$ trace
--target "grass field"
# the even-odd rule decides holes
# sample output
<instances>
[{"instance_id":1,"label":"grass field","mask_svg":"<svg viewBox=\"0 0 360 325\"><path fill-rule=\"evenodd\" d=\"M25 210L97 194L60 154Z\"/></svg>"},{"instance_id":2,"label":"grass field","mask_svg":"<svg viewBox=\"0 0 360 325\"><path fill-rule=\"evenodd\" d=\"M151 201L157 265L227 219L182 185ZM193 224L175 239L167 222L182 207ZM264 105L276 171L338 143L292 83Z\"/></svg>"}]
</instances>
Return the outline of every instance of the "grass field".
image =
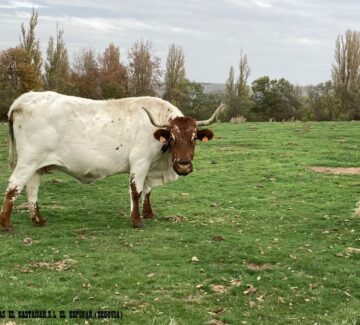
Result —
<instances>
[{"instance_id":1,"label":"grass field","mask_svg":"<svg viewBox=\"0 0 360 325\"><path fill-rule=\"evenodd\" d=\"M333 175L310 172L310 166L360 167L360 123L269 123L219 124L212 126L217 138L207 144L198 144L193 174L154 190L152 197L156 220L146 222L144 230L132 229L129 213L128 176L122 174L88 185L82 185L60 172L44 176L40 190L40 204L49 224L43 228L33 227L26 211L17 209L12 217L14 233L0 233L0 311L43 310L65 311L84 310L117 310L123 312L123 319L88 320L88 324L321 324L360 324L360 254L347 248L360 248L360 219L352 213L360 196L360 175ZM0 186L4 192L10 172L7 167L7 126L3 123L0 127L1 160L0 171ZM17 324L85 324L86 319L27 320L15 318ZM23 193L16 205L26 202ZM4 324L11 320L5 317Z\"/></svg>"}]
</instances>

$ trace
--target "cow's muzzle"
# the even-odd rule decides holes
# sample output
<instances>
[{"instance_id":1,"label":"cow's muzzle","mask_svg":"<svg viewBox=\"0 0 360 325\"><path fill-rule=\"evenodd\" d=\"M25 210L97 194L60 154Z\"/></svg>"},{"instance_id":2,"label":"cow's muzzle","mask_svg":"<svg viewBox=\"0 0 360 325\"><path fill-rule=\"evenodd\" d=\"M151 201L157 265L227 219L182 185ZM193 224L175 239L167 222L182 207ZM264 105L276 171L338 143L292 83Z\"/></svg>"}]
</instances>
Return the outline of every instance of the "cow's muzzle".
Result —
<instances>
[{"instance_id":1,"label":"cow's muzzle","mask_svg":"<svg viewBox=\"0 0 360 325\"><path fill-rule=\"evenodd\" d=\"M193 168L191 160L179 160L174 162L173 167L175 171L178 175L183 176L187 175L193 171Z\"/></svg>"}]
</instances>

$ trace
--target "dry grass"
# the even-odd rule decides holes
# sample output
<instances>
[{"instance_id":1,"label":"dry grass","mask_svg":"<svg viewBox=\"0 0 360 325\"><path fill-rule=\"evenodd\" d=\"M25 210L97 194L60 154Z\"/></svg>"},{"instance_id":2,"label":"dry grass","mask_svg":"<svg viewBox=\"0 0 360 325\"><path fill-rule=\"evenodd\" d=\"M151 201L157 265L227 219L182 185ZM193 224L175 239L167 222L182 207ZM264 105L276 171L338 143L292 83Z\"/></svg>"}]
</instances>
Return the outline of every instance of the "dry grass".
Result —
<instances>
[{"instance_id":1,"label":"dry grass","mask_svg":"<svg viewBox=\"0 0 360 325\"><path fill-rule=\"evenodd\" d=\"M237 124L246 122L247 118L246 120L246 117L242 116L239 116L231 118L230 123L232 123Z\"/></svg>"}]
</instances>

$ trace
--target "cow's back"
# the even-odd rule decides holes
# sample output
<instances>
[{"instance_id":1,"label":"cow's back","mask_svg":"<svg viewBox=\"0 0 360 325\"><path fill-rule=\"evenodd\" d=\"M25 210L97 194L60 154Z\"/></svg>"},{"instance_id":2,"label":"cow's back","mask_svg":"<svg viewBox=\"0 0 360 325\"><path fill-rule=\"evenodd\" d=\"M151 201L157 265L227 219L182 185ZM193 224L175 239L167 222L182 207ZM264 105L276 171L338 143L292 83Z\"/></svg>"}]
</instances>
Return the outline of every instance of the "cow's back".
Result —
<instances>
[{"instance_id":1,"label":"cow's back","mask_svg":"<svg viewBox=\"0 0 360 325\"><path fill-rule=\"evenodd\" d=\"M29 116L41 117L39 116L47 117L56 116L62 118L68 118L72 113L80 119L99 120L101 114L106 115L121 115L125 117L130 118L137 116L145 116L141 108L145 108L151 112L158 124L167 125L170 120L178 116L183 116L180 110L167 101L154 97L147 96L139 97L132 97L120 99L100 100L95 100L72 96L64 95L52 91L40 92L31 91L22 95L15 100L11 106L8 115L9 121L15 113L23 113Z\"/></svg>"}]
</instances>

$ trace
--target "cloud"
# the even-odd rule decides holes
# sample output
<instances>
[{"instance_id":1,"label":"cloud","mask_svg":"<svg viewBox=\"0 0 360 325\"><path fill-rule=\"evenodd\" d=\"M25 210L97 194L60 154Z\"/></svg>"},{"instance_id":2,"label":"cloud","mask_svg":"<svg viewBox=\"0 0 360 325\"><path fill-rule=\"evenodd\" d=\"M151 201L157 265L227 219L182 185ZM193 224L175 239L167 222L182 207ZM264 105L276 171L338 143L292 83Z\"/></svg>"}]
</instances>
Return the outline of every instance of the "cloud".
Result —
<instances>
[{"instance_id":1,"label":"cloud","mask_svg":"<svg viewBox=\"0 0 360 325\"><path fill-rule=\"evenodd\" d=\"M301 44L306 45L318 45L320 42L320 40L311 38L303 37L302 37L297 41Z\"/></svg>"},{"instance_id":2,"label":"cloud","mask_svg":"<svg viewBox=\"0 0 360 325\"><path fill-rule=\"evenodd\" d=\"M176 33L192 35L199 36L208 36L209 34L205 32L197 30L192 29L188 29L177 27L171 27L171 31Z\"/></svg>"},{"instance_id":3,"label":"cloud","mask_svg":"<svg viewBox=\"0 0 360 325\"><path fill-rule=\"evenodd\" d=\"M32 2L26 1L5 1L4 3L0 4L0 8L7 9L28 8L43 8L46 6L39 5Z\"/></svg>"},{"instance_id":4,"label":"cloud","mask_svg":"<svg viewBox=\"0 0 360 325\"><path fill-rule=\"evenodd\" d=\"M175 25L169 25L165 22L153 21L146 22L142 20L133 18L118 18L90 17L84 18L76 16L48 16L41 15L41 20L60 22L61 24L87 28L101 32L119 31L123 32L129 30L144 32L145 31L150 31L160 33L168 31L178 34L182 34L186 36L205 37L210 35L206 32L195 29L179 27ZM29 13L19 12L18 15L23 18L30 17Z\"/></svg>"},{"instance_id":5,"label":"cloud","mask_svg":"<svg viewBox=\"0 0 360 325\"><path fill-rule=\"evenodd\" d=\"M90 28L102 32L112 31L117 30L121 31L128 30L156 30L158 29L155 24L151 24L143 22L139 20L130 18L120 18L116 19L112 18L94 17L89 17L83 18L83 17L63 15L64 16L59 16L41 15L40 17L41 21L58 22L61 24L74 26L79 27ZM19 11L15 14L20 18L29 19L31 15L29 12Z\"/></svg>"},{"instance_id":6,"label":"cloud","mask_svg":"<svg viewBox=\"0 0 360 325\"><path fill-rule=\"evenodd\" d=\"M229 2L237 6L248 7L252 7L252 6L264 8L272 8L273 6L274 5L270 2L272 1L264 0L226 0Z\"/></svg>"}]
</instances>

